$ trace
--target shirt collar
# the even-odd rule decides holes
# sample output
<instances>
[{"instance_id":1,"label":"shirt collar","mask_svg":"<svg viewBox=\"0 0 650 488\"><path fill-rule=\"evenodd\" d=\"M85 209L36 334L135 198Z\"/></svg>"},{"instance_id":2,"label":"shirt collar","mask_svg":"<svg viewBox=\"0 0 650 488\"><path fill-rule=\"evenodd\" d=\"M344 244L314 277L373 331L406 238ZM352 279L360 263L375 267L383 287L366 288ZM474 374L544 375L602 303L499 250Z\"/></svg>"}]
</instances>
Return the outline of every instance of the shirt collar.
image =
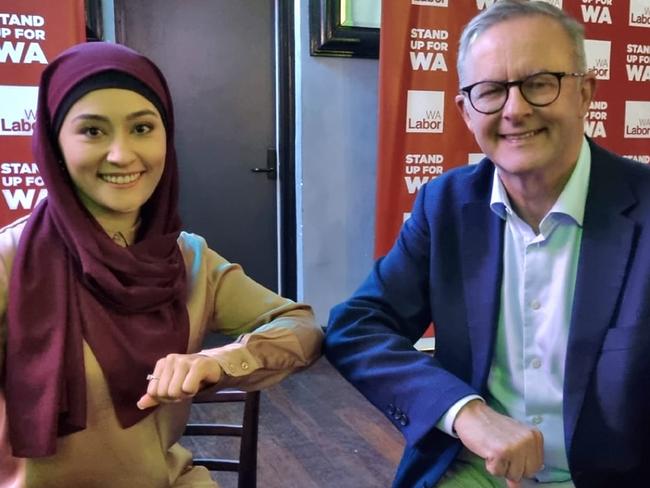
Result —
<instances>
[{"instance_id":1,"label":"shirt collar","mask_svg":"<svg viewBox=\"0 0 650 488\"><path fill-rule=\"evenodd\" d=\"M119 231L115 229L104 228L104 230L114 242L122 247L127 247L133 244L135 240L136 234L141 224L141 218L138 218L132 227L128 229L123 229Z\"/></svg>"},{"instance_id":2,"label":"shirt collar","mask_svg":"<svg viewBox=\"0 0 650 488\"><path fill-rule=\"evenodd\" d=\"M583 223L589 181L591 162L591 154L589 145L585 137L583 141L576 165L569 179L557 200L546 216L553 214L562 214L570 216L581 227ZM493 177L490 205L492 211L505 220L508 214L515 213L510 203L506 190L498 176L498 168L496 168Z\"/></svg>"}]
</instances>

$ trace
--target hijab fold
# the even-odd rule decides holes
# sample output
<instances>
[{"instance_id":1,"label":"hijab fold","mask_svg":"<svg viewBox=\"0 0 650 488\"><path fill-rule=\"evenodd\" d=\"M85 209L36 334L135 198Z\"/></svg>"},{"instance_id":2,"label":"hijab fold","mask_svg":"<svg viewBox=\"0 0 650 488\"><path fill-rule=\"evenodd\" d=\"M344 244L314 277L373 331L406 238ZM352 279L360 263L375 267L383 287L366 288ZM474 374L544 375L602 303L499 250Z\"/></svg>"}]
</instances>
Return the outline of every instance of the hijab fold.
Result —
<instances>
[{"instance_id":1,"label":"hijab fold","mask_svg":"<svg viewBox=\"0 0 650 488\"><path fill-rule=\"evenodd\" d=\"M156 66L145 57L123 46L107 43L90 43L74 46L57 57L43 72L39 89L36 125L33 138L33 153L49 194L32 212L21 236L11 273L8 296L6 361L4 383L10 439L14 455L18 457L41 457L56 454L57 438L86 428L86 380L84 364L84 341L88 344L99 364L107 383L117 418L123 428L134 425L154 409L140 411L135 404L147 387L146 374L152 371L157 360L172 352L183 353L187 350L189 327L186 306L186 278L183 258L177 243L181 223L177 212L178 172L173 140L174 121L171 99L165 79ZM54 121L66 116L59 111L63 103L66 113L71 105L66 97L81 83L108 71L124 73L144 84L158 99L167 133L167 150L162 178L152 196L142 209L140 226L134 244L126 248L116 245L78 199L73 184L61 162Z\"/></svg>"}]
</instances>

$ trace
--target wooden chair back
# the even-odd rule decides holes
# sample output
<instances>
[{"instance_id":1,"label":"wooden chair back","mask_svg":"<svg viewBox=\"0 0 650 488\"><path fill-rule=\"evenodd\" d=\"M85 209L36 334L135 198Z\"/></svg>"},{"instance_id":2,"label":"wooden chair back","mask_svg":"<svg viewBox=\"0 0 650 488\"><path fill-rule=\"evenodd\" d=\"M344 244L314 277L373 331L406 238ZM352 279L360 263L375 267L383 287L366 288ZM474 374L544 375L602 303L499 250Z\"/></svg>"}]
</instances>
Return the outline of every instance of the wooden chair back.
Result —
<instances>
[{"instance_id":1,"label":"wooden chair back","mask_svg":"<svg viewBox=\"0 0 650 488\"><path fill-rule=\"evenodd\" d=\"M260 391L248 392L236 390L223 390L215 392L208 390L198 394L192 401L197 404L233 402L243 403L242 424L201 423L188 423L184 432L184 436L229 436L241 438L238 459L226 459L213 457L197 458L193 460L194 465L204 466L211 471L229 471L238 473L238 488L256 488L257 454L257 445L259 418Z\"/></svg>"}]
</instances>

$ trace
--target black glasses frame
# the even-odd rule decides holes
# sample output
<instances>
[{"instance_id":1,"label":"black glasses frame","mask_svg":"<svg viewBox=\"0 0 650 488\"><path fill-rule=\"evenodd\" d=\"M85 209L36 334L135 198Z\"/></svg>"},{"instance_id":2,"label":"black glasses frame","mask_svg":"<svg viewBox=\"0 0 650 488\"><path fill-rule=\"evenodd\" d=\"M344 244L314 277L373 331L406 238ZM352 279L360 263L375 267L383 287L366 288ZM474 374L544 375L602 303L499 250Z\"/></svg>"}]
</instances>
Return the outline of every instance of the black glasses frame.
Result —
<instances>
[{"instance_id":1,"label":"black glasses frame","mask_svg":"<svg viewBox=\"0 0 650 488\"><path fill-rule=\"evenodd\" d=\"M575 72L538 72L519 80L507 81L495 81L485 80L460 88L460 91L467 96L471 105L477 112L488 115L496 113L503 109L508 100L511 87L516 86L526 102L535 107L544 107L549 105L556 101L560 94L561 90L561 79L567 76L576 77L583 77L587 73ZM522 89L522 85L531 79L541 75L551 75L557 78L558 82L558 88L556 96L550 101L542 104L532 102L527 98ZM505 97L501 106L494 110L490 111L484 111L479 109L474 105L471 94L473 88L484 83L490 83L502 86L505 91Z\"/></svg>"}]
</instances>

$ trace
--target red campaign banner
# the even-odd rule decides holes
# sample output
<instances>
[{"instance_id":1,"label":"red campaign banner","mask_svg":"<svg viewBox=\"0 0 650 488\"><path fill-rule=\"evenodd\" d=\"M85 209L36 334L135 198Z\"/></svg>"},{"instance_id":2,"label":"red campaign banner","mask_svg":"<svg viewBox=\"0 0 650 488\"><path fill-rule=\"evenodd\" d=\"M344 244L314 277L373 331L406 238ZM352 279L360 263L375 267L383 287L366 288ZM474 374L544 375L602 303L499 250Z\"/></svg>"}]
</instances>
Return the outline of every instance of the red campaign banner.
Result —
<instances>
[{"instance_id":1,"label":"red campaign banner","mask_svg":"<svg viewBox=\"0 0 650 488\"><path fill-rule=\"evenodd\" d=\"M585 132L599 144L617 153L650 164L650 0L585 0L565 1L564 9L585 25L585 46L588 69L595 71L598 81L596 93L585 122Z\"/></svg>"},{"instance_id":2,"label":"red campaign banner","mask_svg":"<svg viewBox=\"0 0 650 488\"><path fill-rule=\"evenodd\" d=\"M459 39L464 27L473 16L492 5L496 0L382 0L382 14L380 42L378 155L375 256L382 256L391 248L402 224L408 217L417 192L422 185L455 167L478 162L484 156L457 110L454 99L458 92L456 57ZM597 91L585 120L585 133L601 145L617 153L650 164L650 0L544 0L570 13L585 25L585 44L587 68L595 71L598 79ZM423 341L415 347L432 348L432 342ZM428 329L425 337L433 336L433 328Z\"/></svg>"},{"instance_id":3,"label":"red campaign banner","mask_svg":"<svg viewBox=\"0 0 650 488\"><path fill-rule=\"evenodd\" d=\"M382 256L390 249L403 222L407 218L417 192L423 184L455 167L477 162L484 156L456 109L454 99L459 90L456 70L456 51L462 29L473 16L492 5L495 0L382 0L382 12L379 73L378 177L377 184L375 255ZM545 0L569 13L585 25L587 67L597 73L598 87L585 122L585 132L599 144L615 152L646 163L650 163L650 0Z\"/></svg>"},{"instance_id":4,"label":"red campaign banner","mask_svg":"<svg viewBox=\"0 0 650 488\"><path fill-rule=\"evenodd\" d=\"M459 90L455 65L459 33L469 18L476 13L476 7L469 2L452 2L454 7L448 7L448 0L428 1L404 0L383 0L380 45L379 82L378 172L375 249L375 256L384 255L392 245L421 185L455 166L467 164L468 152L475 153L481 152L460 116L456 114L454 98Z\"/></svg>"},{"instance_id":5,"label":"red campaign banner","mask_svg":"<svg viewBox=\"0 0 650 488\"><path fill-rule=\"evenodd\" d=\"M48 2L41 0L2 0L0 6L0 227L5 225L28 213L47 193L31 153L31 137L35 119L39 77L43 69L57 54L69 47L85 40L85 19L84 0L60 0Z\"/></svg>"}]
</instances>

